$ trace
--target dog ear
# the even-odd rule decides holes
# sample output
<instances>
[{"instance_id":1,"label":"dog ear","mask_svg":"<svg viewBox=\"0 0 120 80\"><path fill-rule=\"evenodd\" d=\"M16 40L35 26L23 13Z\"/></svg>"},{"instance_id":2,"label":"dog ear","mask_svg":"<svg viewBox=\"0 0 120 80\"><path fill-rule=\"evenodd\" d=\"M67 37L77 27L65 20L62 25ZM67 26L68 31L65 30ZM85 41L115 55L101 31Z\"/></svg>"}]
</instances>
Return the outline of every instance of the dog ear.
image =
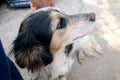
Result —
<instances>
[{"instance_id":1,"label":"dog ear","mask_svg":"<svg viewBox=\"0 0 120 80\"><path fill-rule=\"evenodd\" d=\"M51 63L53 58L52 59L52 55L49 50L46 46L43 45L45 44L37 43L37 44L31 41L33 40L28 38L31 38L28 36L24 36L24 34L20 34L16 39L13 44L13 46L12 50L14 54L16 63L17 63L19 67L24 68L26 67L29 70L33 71L34 69L38 69L42 67L43 66L45 66Z\"/></svg>"},{"instance_id":2,"label":"dog ear","mask_svg":"<svg viewBox=\"0 0 120 80\"><path fill-rule=\"evenodd\" d=\"M11 50L14 55L16 63L17 63L19 67L23 68L27 68L29 70L33 71L47 65L51 63L53 59L53 57L49 49L50 42L52 34L51 32L50 34L50 30L49 33L45 31L47 31L51 29L47 28L48 25L47 22L39 22L42 20L34 21L35 20L33 19L38 17L31 18L32 16L29 18L25 19L22 23L20 27L19 33L16 39L14 40L12 50ZM39 26L42 25L41 27ZM33 22L35 23L32 23Z\"/></svg>"}]
</instances>

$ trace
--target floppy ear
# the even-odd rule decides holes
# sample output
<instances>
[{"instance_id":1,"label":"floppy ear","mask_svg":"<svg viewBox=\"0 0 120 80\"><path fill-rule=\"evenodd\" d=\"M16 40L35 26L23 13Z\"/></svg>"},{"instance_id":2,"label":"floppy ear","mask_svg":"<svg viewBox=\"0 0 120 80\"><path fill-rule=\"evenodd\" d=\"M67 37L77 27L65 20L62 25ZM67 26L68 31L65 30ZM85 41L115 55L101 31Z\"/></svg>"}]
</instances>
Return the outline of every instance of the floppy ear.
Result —
<instances>
[{"instance_id":1,"label":"floppy ear","mask_svg":"<svg viewBox=\"0 0 120 80\"><path fill-rule=\"evenodd\" d=\"M52 54L48 51L50 50L43 45L45 44L37 43L39 44L34 44L30 38L29 36L24 36L24 34L20 34L16 39L13 44L13 46L12 50L14 54L16 63L17 63L19 67L24 68L26 67L29 70L33 71L34 69L38 69L42 67L43 66L45 66L51 63L53 58L52 59Z\"/></svg>"},{"instance_id":2,"label":"floppy ear","mask_svg":"<svg viewBox=\"0 0 120 80\"><path fill-rule=\"evenodd\" d=\"M15 60L19 67L24 68L26 67L27 69L32 71L33 73L33 71L38 69L51 63L53 59L52 55L49 49L50 41L51 37L50 37L52 33L45 32L50 28L46 28L47 24L46 25L42 23L38 22L41 20L36 21L36 23L31 23L34 21L30 21L29 18L27 19L25 19L22 23L20 27L20 29L19 33L17 37L14 41L13 44L12 53L14 54ZM30 19L33 20L33 18ZM47 29L43 29L44 28L45 28ZM46 30L44 31L42 30Z\"/></svg>"}]
</instances>

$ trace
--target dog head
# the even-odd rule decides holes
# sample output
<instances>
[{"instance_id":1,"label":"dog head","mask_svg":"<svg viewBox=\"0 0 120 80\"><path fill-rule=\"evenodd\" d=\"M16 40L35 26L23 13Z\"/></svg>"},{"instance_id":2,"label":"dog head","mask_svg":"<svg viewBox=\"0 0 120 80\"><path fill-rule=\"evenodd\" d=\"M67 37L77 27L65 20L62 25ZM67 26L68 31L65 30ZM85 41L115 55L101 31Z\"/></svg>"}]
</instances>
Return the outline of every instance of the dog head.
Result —
<instances>
[{"instance_id":1,"label":"dog head","mask_svg":"<svg viewBox=\"0 0 120 80\"><path fill-rule=\"evenodd\" d=\"M89 29L89 25L93 24L93 23L95 20L95 15L94 13L90 13L73 15L67 15L63 13L63 12L56 8L50 7L46 7L48 8L43 8L36 11L27 16L22 22L20 26L19 32L17 38L14 40L13 45L12 51L15 57L15 60L19 67L24 68L26 67L29 70L33 71L38 69L49 64L53 61L53 55L58 52L61 48L66 47L65 49L69 49L64 52L68 54L72 48L72 46L71 44L74 40L83 36L87 33L90 28ZM70 47L69 45L70 43ZM59 59L59 56L58 57Z\"/></svg>"}]
</instances>

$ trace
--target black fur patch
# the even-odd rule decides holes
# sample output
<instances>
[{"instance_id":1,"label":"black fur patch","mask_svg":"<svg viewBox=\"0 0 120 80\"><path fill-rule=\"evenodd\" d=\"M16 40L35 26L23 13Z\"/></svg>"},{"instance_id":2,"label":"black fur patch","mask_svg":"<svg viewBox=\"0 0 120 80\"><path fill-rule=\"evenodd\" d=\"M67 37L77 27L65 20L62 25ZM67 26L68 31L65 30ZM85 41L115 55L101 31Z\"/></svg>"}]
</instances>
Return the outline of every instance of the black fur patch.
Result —
<instances>
[{"instance_id":1,"label":"black fur patch","mask_svg":"<svg viewBox=\"0 0 120 80\"><path fill-rule=\"evenodd\" d=\"M53 61L53 57L49 49L50 48L50 44L53 33L50 26L51 20L51 18L49 16L50 12L48 11L39 11L41 12L37 12L33 14L32 14L26 18L25 18L20 27L18 36L17 37L14 41L13 43L13 47L12 50L15 56L16 63L22 68L26 68L25 67L32 71L33 71L49 64Z\"/></svg>"},{"instance_id":2,"label":"black fur patch","mask_svg":"<svg viewBox=\"0 0 120 80\"><path fill-rule=\"evenodd\" d=\"M73 44L70 44L66 46L65 49L65 55L66 53L67 57L73 48Z\"/></svg>"}]
</instances>

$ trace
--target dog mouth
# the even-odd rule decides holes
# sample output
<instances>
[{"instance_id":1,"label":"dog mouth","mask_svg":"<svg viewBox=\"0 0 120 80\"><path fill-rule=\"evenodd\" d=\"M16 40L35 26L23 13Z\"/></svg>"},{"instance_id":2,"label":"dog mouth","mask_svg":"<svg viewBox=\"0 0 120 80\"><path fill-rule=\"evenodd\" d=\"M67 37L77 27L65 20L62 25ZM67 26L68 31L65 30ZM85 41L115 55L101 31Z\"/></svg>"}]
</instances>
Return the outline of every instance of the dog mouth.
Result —
<instances>
[{"instance_id":1,"label":"dog mouth","mask_svg":"<svg viewBox=\"0 0 120 80\"><path fill-rule=\"evenodd\" d=\"M84 36L88 34L89 33L84 33L81 35L75 37L75 39L74 37L72 41L74 41L84 37Z\"/></svg>"},{"instance_id":2,"label":"dog mouth","mask_svg":"<svg viewBox=\"0 0 120 80\"><path fill-rule=\"evenodd\" d=\"M75 38L72 40L74 41L81 38L81 36L79 36Z\"/></svg>"}]
</instances>

